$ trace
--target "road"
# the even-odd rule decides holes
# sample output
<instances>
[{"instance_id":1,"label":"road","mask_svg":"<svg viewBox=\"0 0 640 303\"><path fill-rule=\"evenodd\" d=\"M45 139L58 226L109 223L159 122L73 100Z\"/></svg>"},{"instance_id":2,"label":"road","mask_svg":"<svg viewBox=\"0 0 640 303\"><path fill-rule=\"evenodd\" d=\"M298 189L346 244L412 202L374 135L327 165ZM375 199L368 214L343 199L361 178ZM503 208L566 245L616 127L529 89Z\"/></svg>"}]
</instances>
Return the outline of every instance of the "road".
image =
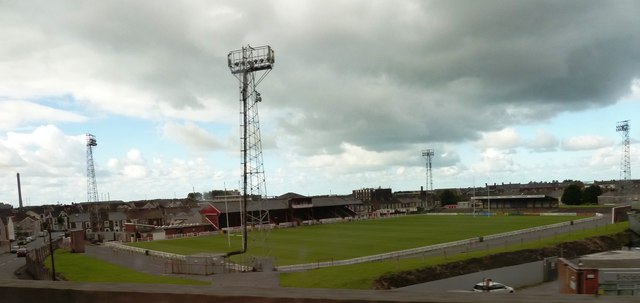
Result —
<instances>
[{"instance_id":1,"label":"road","mask_svg":"<svg viewBox=\"0 0 640 303\"><path fill-rule=\"evenodd\" d=\"M26 265L25 258L19 258L15 253L9 253L9 246L3 246L0 255L0 279L14 279L25 278L22 276L16 276L15 273L17 270ZM45 245L45 237L36 237L34 240L26 245L28 249L31 249ZM59 233L53 233L53 236L56 237L62 234L58 232ZM13 241L11 245L17 245L17 242ZM48 236L46 239L48 240Z\"/></svg>"},{"instance_id":2,"label":"road","mask_svg":"<svg viewBox=\"0 0 640 303\"><path fill-rule=\"evenodd\" d=\"M0 255L0 279L17 279L14 273L18 269L26 264L25 258L17 258L16 254L12 254L7 251L3 251Z\"/></svg>"}]
</instances>

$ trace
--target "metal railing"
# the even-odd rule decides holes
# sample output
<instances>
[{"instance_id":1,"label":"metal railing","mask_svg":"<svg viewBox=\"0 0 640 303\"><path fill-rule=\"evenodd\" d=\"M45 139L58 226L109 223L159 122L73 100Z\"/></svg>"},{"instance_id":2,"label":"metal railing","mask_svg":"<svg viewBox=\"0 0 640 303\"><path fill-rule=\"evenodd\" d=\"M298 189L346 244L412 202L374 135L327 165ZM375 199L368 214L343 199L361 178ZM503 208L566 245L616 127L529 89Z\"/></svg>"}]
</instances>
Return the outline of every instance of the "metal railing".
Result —
<instances>
[{"instance_id":1,"label":"metal railing","mask_svg":"<svg viewBox=\"0 0 640 303\"><path fill-rule=\"evenodd\" d=\"M171 253L141 248L124 245L118 242L112 241L114 242L108 242L104 243L104 245L112 248L127 252L143 254L173 260L186 260L186 256L178 254Z\"/></svg>"}]
</instances>

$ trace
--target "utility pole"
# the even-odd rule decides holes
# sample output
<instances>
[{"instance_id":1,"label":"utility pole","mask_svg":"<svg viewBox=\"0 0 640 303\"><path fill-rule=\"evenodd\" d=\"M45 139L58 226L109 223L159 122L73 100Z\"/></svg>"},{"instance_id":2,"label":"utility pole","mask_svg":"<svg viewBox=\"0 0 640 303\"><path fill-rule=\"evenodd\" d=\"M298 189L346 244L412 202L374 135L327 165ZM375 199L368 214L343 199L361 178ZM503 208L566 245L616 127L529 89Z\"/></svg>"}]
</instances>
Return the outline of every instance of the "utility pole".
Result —
<instances>
[{"instance_id":1,"label":"utility pole","mask_svg":"<svg viewBox=\"0 0 640 303\"><path fill-rule=\"evenodd\" d=\"M52 228L48 227L47 231L49 235L49 244L51 260L52 276L52 281L56 281L55 267L54 258L54 251L52 241L53 243L51 229Z\"/></svg>"}]
</instances>

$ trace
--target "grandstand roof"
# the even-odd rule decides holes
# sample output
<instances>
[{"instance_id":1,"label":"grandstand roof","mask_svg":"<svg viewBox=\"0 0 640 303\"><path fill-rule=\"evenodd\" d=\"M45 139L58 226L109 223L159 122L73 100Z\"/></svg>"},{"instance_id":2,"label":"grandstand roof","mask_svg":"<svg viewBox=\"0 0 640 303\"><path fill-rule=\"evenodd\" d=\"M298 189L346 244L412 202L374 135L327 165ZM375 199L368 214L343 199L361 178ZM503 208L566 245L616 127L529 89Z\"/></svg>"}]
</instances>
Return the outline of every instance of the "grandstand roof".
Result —
<instances>
[{"instance_id":1,"label":"grandstand roof","mask_svg":"<svg viewBox=\"0 0 640 303\"><path fill-rule=\"evenodd\" d=\"M289 209L289 203L290 199L305 198L304 196L293 193L289 193L277 198L261 200L262 201L251 200L247 201L247 211L255 211L261 208L263 210L280 210ZM324 196L308 197L311 201L313 207L326 207L335 206L358 205L363 203L350 195L344 196L331 195L333 196ZM232 213L240 211L240 203L237 201L228 201L225 206L225 202L217 202L208 202L221 212L223 213L227 212Z\"/></svg>"},{"instance_id":2,"label":"grandstand roof","mask_svg":"<svg viewBox=\"0 0 640 303\"><path fill-rule=\"evenodd\" d=\"M546 195L507 195L505 196L481 196L471 197L472 200L507 200L505 199L514 200L518 200L523 199L521 200L530 199L550 199L557 200L556 198Z\"/></svg>"}]
</instances>

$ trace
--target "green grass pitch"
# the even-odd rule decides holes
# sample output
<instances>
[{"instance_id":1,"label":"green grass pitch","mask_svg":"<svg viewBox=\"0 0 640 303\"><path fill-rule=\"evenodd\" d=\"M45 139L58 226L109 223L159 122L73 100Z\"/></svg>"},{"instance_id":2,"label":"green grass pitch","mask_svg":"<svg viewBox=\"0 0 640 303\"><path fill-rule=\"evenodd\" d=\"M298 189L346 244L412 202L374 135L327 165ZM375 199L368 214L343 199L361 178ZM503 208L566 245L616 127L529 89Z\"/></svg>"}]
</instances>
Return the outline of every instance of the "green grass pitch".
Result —
<instances>
[{"instance_id":1,"label":"green grass pitch","mask_svg":"<svg viewBox=\"0 0 640 303\"><path fill-rule=\"evenodd\" d=\"M454 241L573 220L578 217L554 216L494 216L490 217L472 216L437 216L415 215L410 216L299 227L295 228L275 229L269 232L265 246L269 251L269 255L275 257L277 265L285 265L347 259ZM133 243L129 245L148 249L187 255L199 253L222 253L240 249L242 238L235 234L231 238L231 246L229 248L227 234L189 238ZM248 248L248 255L266 255L265 251L258 251L257 246L256 235L249 233Z\"/></svg>"}]
</instances>

